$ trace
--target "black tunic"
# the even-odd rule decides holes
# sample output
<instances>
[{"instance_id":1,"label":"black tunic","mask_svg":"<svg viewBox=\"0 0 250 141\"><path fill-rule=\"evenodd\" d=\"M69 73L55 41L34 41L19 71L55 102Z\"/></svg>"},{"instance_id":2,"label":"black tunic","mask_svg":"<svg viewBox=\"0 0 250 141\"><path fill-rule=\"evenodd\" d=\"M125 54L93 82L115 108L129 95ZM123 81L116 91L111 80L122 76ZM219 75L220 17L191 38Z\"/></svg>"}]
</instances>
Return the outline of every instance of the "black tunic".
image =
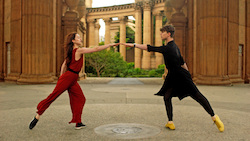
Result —
<instances>
[{"instance_id":1,"label":"black tunic","mask_svg":"<svg viewBox=\"0 0 250 141\"><path fill-rule=\"evenodd\" d=\"M199 91L193 82L190 73L185 69L180 66L184 64L184 61L182 55L181 57L180 51L178 47L175 43L174 41L170 41L166 46L156 47L155 47L148 45L147 46L148 51L158 52L163 54L164 59L167 70L168 68L168 73L165 80L163 85L159 92L154 95L164 96L167 91L171 89L172 89L171 97L178 97L180 100L187 96L189 96L198 92L200 92Z\"/></svg>"}]
</instances>

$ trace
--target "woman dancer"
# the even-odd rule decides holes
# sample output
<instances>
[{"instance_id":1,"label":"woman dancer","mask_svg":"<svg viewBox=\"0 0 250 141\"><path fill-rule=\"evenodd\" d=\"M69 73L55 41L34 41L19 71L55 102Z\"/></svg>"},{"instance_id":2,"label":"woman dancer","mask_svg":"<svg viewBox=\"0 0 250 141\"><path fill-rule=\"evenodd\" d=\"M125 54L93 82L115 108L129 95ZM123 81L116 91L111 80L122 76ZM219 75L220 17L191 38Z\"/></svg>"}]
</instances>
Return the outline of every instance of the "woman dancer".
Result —
<instances>
[{"instance_id":1,"label":"woman dancer","mask_svg":"<svg viewBox=\"0 0 250 141\"><path fill-rule=\"evenodd\" d=\"M162 53L163 54L166 67L168 70L168 74L162 87L159 92L154 95L163 96L164 100L167 114L169 120L165 126L170 129L173 130L175 129L175 126L173 122L172 101L172 97L177 97L181 100L186 97L190 96L195 100L202 105L204 109L208 112L217 126L219 130L219 131L223 132L224 130L224 126L218 115L215 115L214 112L207 99L202 95L193 82L190 74L188 70L188 68L181 55L178 47L175 43L173 37L175 30L173 26L171 25L167 25L160 29L161 31L161 39L166 41L168 45L159 47L154 47L149 45L141 44L137 44L121 43L124 45L130 47L136 47L145 50Z\"/></svg>"},{"instance_id":2,"label":"woman dancer","mask_svg":"<svg viewBox=\"0 0 250 141\"><path fill-rule=\"evenodd\" d=\"M29 129L33 129L37 123L39 121L40 117L55 99L61 95L65 90L68 90L69 95L72 114L72 120L68 123L76 123L75 129L80 129L86 126L82 123L81 118L83 107L85 103L86 100L80 87L78 83L77 84L78 74L82 68L83 62L83 54L95 52L103 50L111 46L116 46L119 44L111 44L100 46L93 48L80 48L78 47L82 45L82 40L78 33L71 33L66 36L64 47L66 51L66 58L61 67L61 73L56 86L53 92L45 99L40 102L37 107L37 113L33 120L31 122L29 126Z\"/></svg>"}]
</instances>

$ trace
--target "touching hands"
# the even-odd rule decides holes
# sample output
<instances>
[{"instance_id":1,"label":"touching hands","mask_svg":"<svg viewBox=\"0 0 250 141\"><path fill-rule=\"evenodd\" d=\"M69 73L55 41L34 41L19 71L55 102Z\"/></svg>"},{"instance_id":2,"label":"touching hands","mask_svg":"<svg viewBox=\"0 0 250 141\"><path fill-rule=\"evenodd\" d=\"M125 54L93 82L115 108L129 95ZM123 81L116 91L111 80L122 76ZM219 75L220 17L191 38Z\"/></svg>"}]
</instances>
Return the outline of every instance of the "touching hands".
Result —
<instances>
[{"instance_id":1,"label":"touching hands","mask_svg":"<svg viewBox=\"0 0 250 141\"><path fill-rule=\"evenodd\" d=\"M112 43L107 45L109 45L109 47L113 46L117 46L121 44L119 43Z\"/></svg>"},{"instance_id":2,"label":"touching hands","mask_svg":"<svg viewBox=\"0 0 250 141\"><path fill-rule=\"evenodd\" d=\"M134 44L130 43L121 43L121 45L125 45L127 47L134 47Z\"/></svg>"}]
</instances>

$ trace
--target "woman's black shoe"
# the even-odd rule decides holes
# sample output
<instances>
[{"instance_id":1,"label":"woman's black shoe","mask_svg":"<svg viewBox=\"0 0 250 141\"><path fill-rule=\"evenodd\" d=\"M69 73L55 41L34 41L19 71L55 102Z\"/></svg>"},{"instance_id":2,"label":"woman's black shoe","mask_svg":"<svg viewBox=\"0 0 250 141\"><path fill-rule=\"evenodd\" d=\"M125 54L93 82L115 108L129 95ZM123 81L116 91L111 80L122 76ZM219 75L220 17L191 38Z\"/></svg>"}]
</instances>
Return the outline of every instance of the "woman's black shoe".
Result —
<instances>
[{"instance_id":1,"label":"woman's black shoe","mask_svg":"<svg viewBox=\"0 0 250 141\"><path fill-rule=\"evenodd\" d=\"M33 129L37 123L38 122L38 118L37 120L34 116L34 118L31 122L29 126L29 129Z\"/></svg>"},{"instance_id":2,"label":"woman's black shoe","mask_svg":"<svg viewBox=\"0 0 250 141\"><path fill-rule=\"evenodd\" d=\"M75 129L77 130L81 129L86 126L87 125L85 125L81 123L77 123Z\"/></svg>"}]
</instances>

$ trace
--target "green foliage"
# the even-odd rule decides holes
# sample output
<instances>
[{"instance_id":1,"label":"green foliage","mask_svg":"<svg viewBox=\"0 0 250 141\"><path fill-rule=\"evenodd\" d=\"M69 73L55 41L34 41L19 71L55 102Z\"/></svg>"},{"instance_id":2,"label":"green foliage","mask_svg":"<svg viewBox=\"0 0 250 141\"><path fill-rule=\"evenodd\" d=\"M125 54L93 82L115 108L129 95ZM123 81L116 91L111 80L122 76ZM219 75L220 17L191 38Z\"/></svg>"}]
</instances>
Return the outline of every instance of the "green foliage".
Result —
<instances>
[{"instance_id":1,"label":"green foliage","mask_svg":"<svg viewBox=\"0 0 250 141\"><path fill-rule=\"evenodd\" d=\"M103 50L103 51L91 53L85 55L86 65L86 73L95 74L99 77L101 76L112 75L112 74L119 75L125 68L126 70L126 63L122 58L118 52L113 52L112 50L106 51L108 50Z\"/></svg>"},{"instance_id":2,"label":"green foliage","mask_svg":"<svg viewBox=\"0 0 250 141\"><path fill-rule=\"evenodd\" d=\"M99 44L100 46L105 44L104 41L101 41Z\"/></svg>"},{"instance_id":3,"label":"green foliage","mask_svg":"<svg viewBox=\"0 0 250 141\"><path fill-rule=\"evenodd\" d=\"M159 65L157 69L147 70L142 69L138 68L134 68L134 62L130 63L125 62L118 52L115 52L111 50L107 51L108 50L103 50L103 51L87 54L85 55L86 59L86 69L85 69L88 76L96 76L101 77L99 76L106 77L161 77L164 72L165 66L166 65Z\"/></svg>"}]
</instances>

